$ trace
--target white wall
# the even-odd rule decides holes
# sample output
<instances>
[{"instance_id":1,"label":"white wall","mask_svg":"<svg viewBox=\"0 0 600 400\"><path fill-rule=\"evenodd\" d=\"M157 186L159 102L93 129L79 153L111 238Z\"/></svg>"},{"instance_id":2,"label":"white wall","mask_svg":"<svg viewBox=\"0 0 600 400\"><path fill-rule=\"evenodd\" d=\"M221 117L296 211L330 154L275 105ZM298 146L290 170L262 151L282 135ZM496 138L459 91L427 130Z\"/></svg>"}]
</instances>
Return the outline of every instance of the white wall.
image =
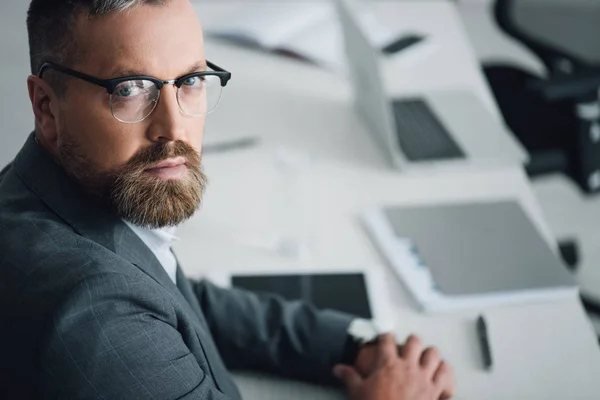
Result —
<instances>
[{"instance_id":1,"label":"white wall","mask_svg":"<svg viewBox=\"0 0 600 400\"><path fill-rule=\"evenodd\" d=\"M25 0L0 1L0 63L0 121L2 121L0 135L0 169L11 160L20 148L28 135L33 129L33 118L27 92L26 80L29 73L29 66L28 43L26 29L26 12L29 2Z\"/></svg>"}]
</instances>

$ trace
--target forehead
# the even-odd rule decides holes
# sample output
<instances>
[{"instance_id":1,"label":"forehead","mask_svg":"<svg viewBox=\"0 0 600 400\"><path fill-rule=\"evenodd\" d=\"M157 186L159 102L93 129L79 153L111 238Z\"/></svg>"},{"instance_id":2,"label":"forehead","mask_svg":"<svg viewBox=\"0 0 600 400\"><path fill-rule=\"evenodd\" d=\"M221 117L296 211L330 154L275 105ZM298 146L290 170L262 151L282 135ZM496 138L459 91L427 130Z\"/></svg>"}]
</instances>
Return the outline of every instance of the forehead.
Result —
<instances>
[{"instance_id":1,"label":"forehead","mask_svg":"<svg viewBox=\"0 0 600 400\"><path fill-rule=\"evenodd\" d=\"M73 63L74 67L101 78L114 78L116 70L135 70L165 80L172 79L188 71L191 66L204 61L204 54L202 32L200 24L191 3L187 0L172 0L163 5L143 5L121 13L113 13L89 20L84 14L78 17L74 32L77 43L78 54Z\"/></svg>"}]
</instances>

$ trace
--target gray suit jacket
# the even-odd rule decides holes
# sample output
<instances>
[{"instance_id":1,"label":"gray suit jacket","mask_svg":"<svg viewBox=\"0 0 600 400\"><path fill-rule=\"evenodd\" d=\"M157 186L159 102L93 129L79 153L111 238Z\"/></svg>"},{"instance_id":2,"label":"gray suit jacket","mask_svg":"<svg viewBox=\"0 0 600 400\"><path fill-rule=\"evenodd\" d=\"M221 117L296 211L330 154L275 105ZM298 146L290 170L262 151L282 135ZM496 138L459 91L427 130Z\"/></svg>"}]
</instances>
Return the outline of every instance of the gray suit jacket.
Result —
<instances>
[{"instance_id":1,"label":"gray suit jacket","mask_svg":"<svg viewBox=\"0 0 600 400\"><path fill-rule=\"evenodd\" d=\"M225 290L206 282L188 281L179 268L176 287L151 251L123 222L84 194L35 140L32 135L14 160L0 175L0 399L50 398L70 399L239 399L240 395L227 369L256 369L314 381L330 380L331 366L342 359L350 316L328 311L319 313L305 304L285 302L276 297L259 296L238 290Z\"/></svg>"}]
</instances>

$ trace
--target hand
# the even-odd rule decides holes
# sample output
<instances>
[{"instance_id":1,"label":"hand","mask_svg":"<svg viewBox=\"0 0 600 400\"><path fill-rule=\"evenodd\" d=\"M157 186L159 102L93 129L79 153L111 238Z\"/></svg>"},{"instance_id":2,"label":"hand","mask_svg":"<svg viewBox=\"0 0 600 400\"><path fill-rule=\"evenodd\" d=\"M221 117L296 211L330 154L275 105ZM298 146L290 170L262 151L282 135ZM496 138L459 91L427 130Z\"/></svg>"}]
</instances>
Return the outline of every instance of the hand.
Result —
<instances>
[{"instance_id":1,"label":"hand","mask_svg":"<svg viewBox=\"0 0 600 400\"><path fill-rule=\"evenodd\" d=\"M377 343L373 342L374 343L368 343L362 346L359 350L354 365L354 367L361 377L366 378L376 371L377 366L377 362L378 348Z\"/></svg>"},{"instance_id":2,"label":"hand","mask_svg":"<svg viewBox=\"0 0 600 400\"><path fill-rule=\"evenodd\" d=\"M369 343L360 348L354 366L355 370L360 374L362 378L366 378L376 371L377 363L378 346L374 343ZM422 363L425 358L430 359L437 359L441 362L439 351L434 348L427 348L421 355ZM444 390L440 399L443 400L451 398L453 390L454 382L452 379L452 386L444 389ZM404 350L402 346L397 346L398 354L402 355Z\"/></svg>"},{"instance_id":3,"label":"hand","mask_svg":"<svg viewBox=\"0 0 600 400\"><path fill-rule=\"evenodd\" d=\"M353 366L337 365L334 369L334 374L343 381L348 391L350 400L430 400L449 399L454 393L454 382L451 367L440 359L438 352L431 348L422 353L422 347L418 338L411 336L402 349L402 356L398 357L396 344L392 335L387 334L382 336L375 347L376 351L375 368L371 374L363 378Z\"/></svg>"}]
</instances>

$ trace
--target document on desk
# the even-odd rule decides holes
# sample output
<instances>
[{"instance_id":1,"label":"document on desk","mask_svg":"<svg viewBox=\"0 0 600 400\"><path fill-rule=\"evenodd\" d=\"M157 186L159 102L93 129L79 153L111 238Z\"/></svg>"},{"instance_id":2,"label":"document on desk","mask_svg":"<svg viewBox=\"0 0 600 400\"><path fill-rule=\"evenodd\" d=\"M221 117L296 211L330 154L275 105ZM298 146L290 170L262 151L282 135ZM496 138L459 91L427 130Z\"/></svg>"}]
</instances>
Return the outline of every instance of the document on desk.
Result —
<instances>
[{"instance_id":1,"label":"document on desk","mask_svg":"<svg viewBox=\"0 0 600 400\"><path fill-rule=\"evenodd\" d=\"M320 386L303 382L290 380L253 373L233 373L234 379L239 388L244 400L342 400L346 398L343 393L339 388Z\"/></svg>"},{"instance_id":2,"label":"document on desk","mask_svg":"<svg viewBox=\"0 0 600 400\"><path fill-rule=\"evenodd\" d=\"M543 301L576 294L577 287L572 277L560 262L558 256L544 240L517 202L513 201L490 202L408 207L384 207L371 210L363 215L363 223L374 242L379 248L393 270L425 311L450 311L468 308L479 308L528 302Z\"/></svg>"},{"instance_id":3,"label":"document on desk","mask_svg":"<svg viewBox=\"0 0 600 400\"><path fill-rule=\"evenodd\" d=\"M244 5L222 20L209 22L205 28L207 35L269 50L289 52L323 67L338 72L346 72L346 65L342 32L338 17L332 4L328 2L265 2ZM396 39L399 33L391 30L378 22L372 10L365 5L359 12L361 20L374 45L382 48Z\"/></svg>"}]
</instances>

